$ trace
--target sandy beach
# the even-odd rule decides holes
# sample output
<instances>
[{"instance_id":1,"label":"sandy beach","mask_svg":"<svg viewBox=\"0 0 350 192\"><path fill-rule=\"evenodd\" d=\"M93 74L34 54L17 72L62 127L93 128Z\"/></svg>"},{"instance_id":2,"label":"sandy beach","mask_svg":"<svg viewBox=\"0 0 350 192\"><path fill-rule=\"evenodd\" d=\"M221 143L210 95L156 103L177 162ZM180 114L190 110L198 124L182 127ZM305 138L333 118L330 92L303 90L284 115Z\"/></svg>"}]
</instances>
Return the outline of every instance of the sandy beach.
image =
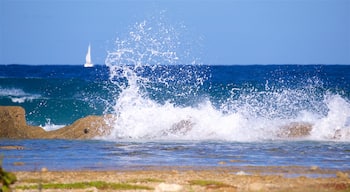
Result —
<instances>
[{"instance_id":1,"label":"sandy beach","mask_svg":"<svg viewBox=\"0 0 350 192\"><path fill-rule=\"evenodd\" d=\"M205 167L201 168L181 167L146 167L135 170L91 171L93 170L67 171L51 171L44 168L40 171L32 172L14 172L19 180L12 186L15 191L126 191L189 191L187 192L198 191L316 191L350 191L350 181L349 176L350 170L343 171L335 170L323 170L316 167L300 167L296 166L280 167L252 167L221 167L211 168Z\"/></svg>"}]
</instances>

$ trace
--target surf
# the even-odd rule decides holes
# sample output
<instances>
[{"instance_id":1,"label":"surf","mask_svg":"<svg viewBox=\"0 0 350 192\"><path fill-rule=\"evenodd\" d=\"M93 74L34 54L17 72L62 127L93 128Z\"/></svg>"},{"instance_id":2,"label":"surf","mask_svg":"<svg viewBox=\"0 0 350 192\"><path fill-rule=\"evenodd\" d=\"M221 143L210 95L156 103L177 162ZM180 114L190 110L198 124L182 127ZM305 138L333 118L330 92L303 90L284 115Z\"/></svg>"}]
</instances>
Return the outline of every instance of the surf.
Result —
<instances>
[{"instance_id":1,"label":"surf","mask_svg":"<svg viewBox=\"0 0 350 192\"><path fill-rule=\"evenodd\" d=\"M2 88L0 85L0 98L7 98L11 100L14 103L20 104L25 102L28 101L32 101L41 97L41 95L39 94L34 94L28 93L19 88Z\"/></svg>"},{"instance_id":2,"label":"surf","mask_svg":"<svg viewBox=\"0 0 350 192\"><path fill-rule=\"evenodd\" d=\"M110 135L103 138L109 140L127 140L131 139L142 140L213 140L236 141L254 141L288 139L280 137L282 128L292 125L309 125L313 128L301 138L307 140L327 140L348 141L350 137L350 112L349 100L341 94L327 90L323 82L315 75L299 77L297 75L287 74L287 78L279 71L274 71L272 79L264 79L255 84L230 82L215 82L209 67L199 64L194 60L185 62L196 64L184 65L178 61L184 61L177 50L181 50L181 44L178 32L174 28L163 23L154 23L146 21L135 24L124 38L118 38L115 42L115 49L109 52L106 60L106 64L110 71L109 81L118 88L113 100L105 110L115 115L115 120L111 123L113 128Z\"/></svg>"}]
</instances>

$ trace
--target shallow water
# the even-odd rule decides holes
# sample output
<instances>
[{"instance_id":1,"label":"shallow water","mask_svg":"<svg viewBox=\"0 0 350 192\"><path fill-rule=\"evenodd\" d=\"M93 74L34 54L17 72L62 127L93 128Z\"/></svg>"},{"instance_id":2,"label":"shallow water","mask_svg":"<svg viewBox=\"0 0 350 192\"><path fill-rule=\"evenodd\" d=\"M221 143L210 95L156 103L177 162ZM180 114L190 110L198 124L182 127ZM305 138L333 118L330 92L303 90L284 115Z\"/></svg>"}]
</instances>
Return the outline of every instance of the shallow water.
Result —
<instances>
[{"instance_id":1,"label":"shallow water","mask_svg":"<svg viewBox=\"0 0 350 192\"><path fill-rule=\"evenodd\" d=\"M1 140L0 145L14 145L23 146L24 150L7 150L1 149L0 154L4 155L3 165L6 170L15 171L32 171L39 170L43 167L53 170L80 170L84 169L95 170L141 169L142 167L153 166L176 166L185 167L190 166L194 168L209 167L238 166L307 166L305 167L317 166L323 169L329 169L346 170L350 169L350 147L349 143L335 142L292 141L237 142L207 141L151 141L130 141L114 142L95 140L81 140L77 141L69 140ZM14 165L19 161L24 165Z\"/></svg>"}]
</instances>

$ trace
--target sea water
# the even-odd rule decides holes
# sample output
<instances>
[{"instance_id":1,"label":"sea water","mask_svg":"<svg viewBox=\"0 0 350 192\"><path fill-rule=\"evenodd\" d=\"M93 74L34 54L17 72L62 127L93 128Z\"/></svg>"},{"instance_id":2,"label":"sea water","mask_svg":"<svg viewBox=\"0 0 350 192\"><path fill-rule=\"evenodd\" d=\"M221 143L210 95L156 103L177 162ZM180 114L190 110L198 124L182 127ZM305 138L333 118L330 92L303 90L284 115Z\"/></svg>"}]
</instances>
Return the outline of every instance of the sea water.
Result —
<instances>
[{"instance_id":1,"label":"sea water","mask_svg":"<svg viewBox=\"0 0 350 192\"><path fill-rule=\"evenodd\" d=\"M0 105L21 106L26 110L26 118L28 124L42 127L47 130L58 129L88 115L112 114L116 120L111 123L112 129L109 135L86 141L54 140L0 140L0 145L22 145L24 150L0 150L4 157L4 166L11 170L34 170L44 166L50 169L114 169L153 165L170 166L221 166L218 162L236 162L227 165L243 166L248 165L264 166L269 165L287 165L318 166L323 168L350 169L350 153L350 65L220 65L206 65L191 55L190 49L181 42L181 37L176 29L161 22L154 24L144 21L134 25L126 35L116 39L114 49L108 51L105 64L90 68L73 65L2 65L0 69ZM281 138L278 133L281 128L293 123L307 123L313 126L310 134L299 138ZM186 124L186 128L174 129L178 123ZM14 162L24 162L23 166L14 166Z\"/></svg>"}]
</instances>

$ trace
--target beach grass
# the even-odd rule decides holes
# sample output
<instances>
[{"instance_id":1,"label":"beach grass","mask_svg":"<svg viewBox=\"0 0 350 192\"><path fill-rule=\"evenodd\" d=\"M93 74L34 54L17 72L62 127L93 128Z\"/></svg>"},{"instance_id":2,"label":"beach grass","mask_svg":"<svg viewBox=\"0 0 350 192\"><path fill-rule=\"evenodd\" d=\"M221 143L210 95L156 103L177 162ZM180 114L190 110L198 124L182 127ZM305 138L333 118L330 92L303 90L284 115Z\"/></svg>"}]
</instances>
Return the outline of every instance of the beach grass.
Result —
<instances>
[{"instance_id":1,"label":"beach grass","mask_svg":"<svg viewBox=\"0 0 350 192\"><path fill-rule=\"evenodd\" d=\"M0 156L0 191L3 192L11 191L11 185L15 183L17 180L17 179L16 175L10 172L5 171L2 166L2 162L3 156Z\"/></svg>"}]
</instances>

